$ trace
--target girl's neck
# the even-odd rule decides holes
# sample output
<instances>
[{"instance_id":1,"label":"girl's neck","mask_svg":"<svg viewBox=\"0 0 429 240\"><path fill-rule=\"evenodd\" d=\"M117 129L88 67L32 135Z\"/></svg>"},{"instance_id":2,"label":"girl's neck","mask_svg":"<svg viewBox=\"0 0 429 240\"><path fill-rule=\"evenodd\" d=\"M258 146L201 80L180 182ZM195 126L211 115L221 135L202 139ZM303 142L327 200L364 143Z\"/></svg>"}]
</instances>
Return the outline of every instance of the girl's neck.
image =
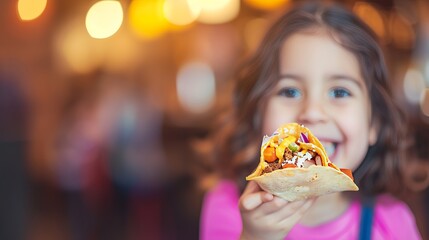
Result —
<instances>
[{"instance_id":1,"label":"girl's neck","mask_svg":"<svg viewBox=\"0 0 429 240\"><path fill-rule=\"evenodd\" d=\"M330 194L320 197L315 201L313 205L306 213L301 220L300 224L311 227L312 226L316 226L327 222L335 219L342 215L346 211L350 205L352 199L340 193L333 193L335 194Z\"/></svg>"}]
</instances>

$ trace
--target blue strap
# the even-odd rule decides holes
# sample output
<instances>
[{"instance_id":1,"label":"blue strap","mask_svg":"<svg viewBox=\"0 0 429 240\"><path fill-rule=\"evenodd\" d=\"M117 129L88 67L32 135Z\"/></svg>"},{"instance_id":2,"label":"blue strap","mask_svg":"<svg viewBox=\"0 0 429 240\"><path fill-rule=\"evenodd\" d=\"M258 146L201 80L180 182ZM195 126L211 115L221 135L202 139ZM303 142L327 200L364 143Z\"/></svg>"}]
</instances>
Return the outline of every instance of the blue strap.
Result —
<instances>
[{"instance_id":1,"label":"blue strap","mask_svg":"<svg viewBox=\"0 0 429 240\"><path fill-rule=\"evenodd\" d=\"M359 235L359 240L370 240L371 238L372 227L374 211L374 198L367 198L369 199L364 199L362 207L361 216L360 226Z\"/></svg>"}]
</instances>

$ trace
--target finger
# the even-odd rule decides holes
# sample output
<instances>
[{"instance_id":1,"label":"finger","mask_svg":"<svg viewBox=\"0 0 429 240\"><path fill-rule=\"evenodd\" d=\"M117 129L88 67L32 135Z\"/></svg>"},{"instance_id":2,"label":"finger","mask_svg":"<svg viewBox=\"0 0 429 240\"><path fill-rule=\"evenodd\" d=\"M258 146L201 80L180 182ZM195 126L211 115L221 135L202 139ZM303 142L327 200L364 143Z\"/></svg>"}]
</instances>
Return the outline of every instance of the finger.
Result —
<instances>
[{"instance_id":1,"label":"finger","mask_svg":"<svg viewBox=\"0 0 429 240\"><path fill-rule=\"evenodd\" d=\"M243 195L245 195L251 193L257 192L262 190L259 186L255 181L250 181L247 185L245 189L244 190Z\"/></svg>"},{"instance_id":2,"label":"finger","mask_svg":"<svg viewBox=\"0 0 429 240\"><path fill-rule=\"evenodd\" d=\"M284 206L280 208L276 211L271 214L270 217L278 219L280 222L283 218L284 219L289 217L298 211L305 203L305 201L294 201L292 202L287 202Z\"/></svg>"},{"instance_id":3,"label":"finger","mask_svg":"<svg viewBox=\"0 0 429 240\"><path fill-rule=\"evenodd\" d=\"M274 198L273 197L271 194L264 192L260 192L256 193L250 194L248 196L244 197L242 201L242 205L243 209L249 211L254 209L262 204L262 203L270 201Z\"/></svg>"},{"instance_id":4,"label":"finger","mask_svg":"<svg viewBox=\"0 0 429 240\"><path fill-rule=\"evenodd\" d=\"M274 197L272 201L267 202L260 207L259 212L254 216L267 216L271 214L276 213L282 210L289 202L283 199L278 197Z\"/></svg>"},{"instance_id":5,"label":"finger","mask_svg":"<svg viewBox=\"0 0 429 240\"><path fill-rule=\"evenodd\" d=\"M262 190L259 185L255 182L254 181L250 181L247 185L242 195L241 203L240 205L243 209L248 211L254 209L264 202L270 201L273 199L273 195Z\"/></svg>"},{"instance_id":6,"label":"finger","mask_svg":"<svg viewBox=\"0 0 429 240\"><path fill-rule=\"evenodd\" d=\"M302 201L302 205L296 209L296 211L289 217L284 219L283 221L289 221L295 224L301 219L306 212L312 205L315 202L316 198L312 198L304 201Z\"/></svg>"}]
</instances>

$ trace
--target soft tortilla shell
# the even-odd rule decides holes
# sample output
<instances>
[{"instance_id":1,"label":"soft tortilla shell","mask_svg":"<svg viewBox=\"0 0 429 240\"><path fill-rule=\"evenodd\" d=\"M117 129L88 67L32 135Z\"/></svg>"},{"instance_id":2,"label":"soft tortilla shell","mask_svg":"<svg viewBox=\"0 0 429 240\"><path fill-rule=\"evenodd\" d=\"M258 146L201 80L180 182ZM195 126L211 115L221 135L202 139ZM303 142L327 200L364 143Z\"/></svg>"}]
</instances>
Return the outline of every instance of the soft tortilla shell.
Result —
<instances>
[{"instance_id":1,"label":"soft tortilla shell","mask_svg":"<svg viewBox=\"0 0 429 240\"><path fill-rule=\"evenodd\" d=\"M246 180L252 180L257 182L262 189L266 191L282 198L288 201L293 201L306 199L331 193L345 191L358 191L359 189L352 179L342 172L330 167L313 165L308 168L289 168L278 170L259 176L251 177Z\"/></svg>"}]
</instances>

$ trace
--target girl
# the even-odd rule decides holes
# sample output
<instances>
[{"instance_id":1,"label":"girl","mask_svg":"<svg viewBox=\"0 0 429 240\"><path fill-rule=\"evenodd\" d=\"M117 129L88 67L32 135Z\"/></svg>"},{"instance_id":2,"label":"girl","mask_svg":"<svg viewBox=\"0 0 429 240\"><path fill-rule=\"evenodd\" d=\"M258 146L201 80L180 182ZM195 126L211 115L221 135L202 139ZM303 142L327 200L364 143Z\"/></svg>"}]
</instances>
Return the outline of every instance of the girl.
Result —
<instances>
[{"instance_id":1,"label":"girl","mask_svg":"<svg viewBox=\"0 0 429 240\"><path fill-rule=\"evenodd\" d=\"M201 239L315 239L420 239L413 216L405 204L385 193L401 190L400 162L403 152L404 133L403 116L393 101L382 53L370 28L350 12L338 6L309 3L292 10L277 21L269 31L255 55L241 73L235 92L233 119L222 137L223 142L218 151L222 172L228 180L221 181L206 195L203 205L201 220ZM259 162L259 149L263 135L269 135L282 123L297 122L306 126L321 140L330 158L338 167L352 169L360 190L357 194L347 193L336 193L304 201L288 202L261 190L255 182L249 182L240 196L245 176L251 173Z\"/></svg>"}]
</instances>

